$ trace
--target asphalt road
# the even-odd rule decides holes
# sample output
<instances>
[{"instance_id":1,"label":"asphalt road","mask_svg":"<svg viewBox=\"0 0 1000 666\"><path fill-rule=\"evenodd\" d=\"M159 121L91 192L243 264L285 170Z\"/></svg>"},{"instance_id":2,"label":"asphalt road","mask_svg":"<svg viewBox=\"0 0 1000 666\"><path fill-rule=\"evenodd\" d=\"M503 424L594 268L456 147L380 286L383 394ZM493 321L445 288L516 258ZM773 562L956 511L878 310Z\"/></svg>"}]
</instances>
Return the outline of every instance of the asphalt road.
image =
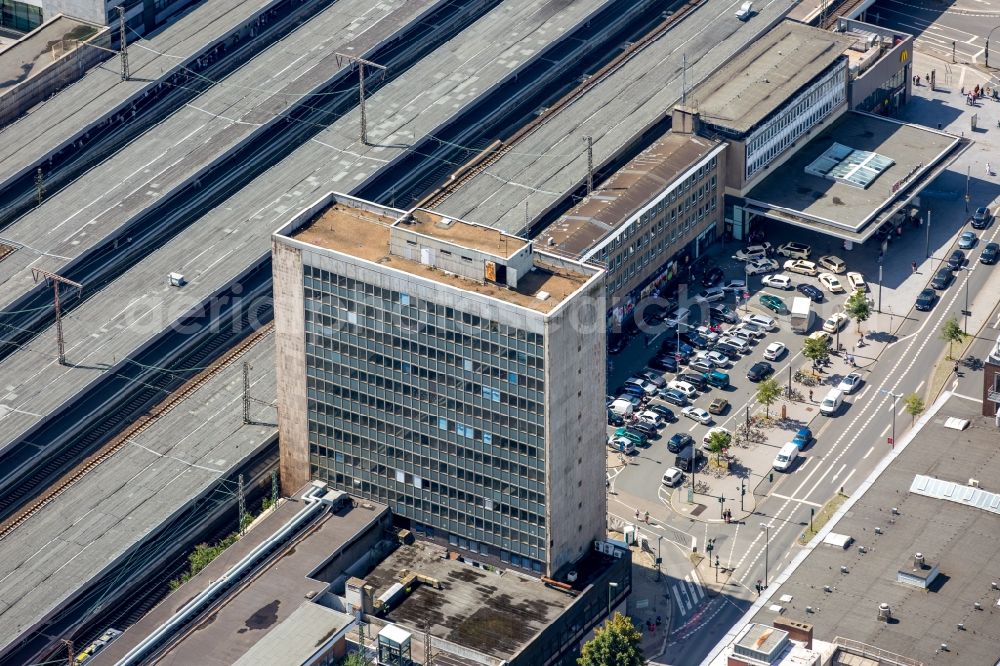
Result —
<instances>
[{"instance_id":1,"label":"asphalt road","mask_svg":"<svg viewBox=\"0 0 1000 666\"><path fill-rule=\"evenodd\" d=\"M1000 13L987 2L966 2L944 3L921 0L914 2L907 0L881 0L867 11L868 20L875 24L900 30L914 35L917 50L936 57L946 62L967 63L984 63L986 39L995 26L1000 26ZM1000 65L1000 41L991 41L993 48L994 66ZM994 39L1000 37L999 32L993 35Z\"/></svg>"},{"instance_id":2,"label":"asphalt road","mask_svg":"<svg viewBox=\"0 0 1000 666\"><path fill-rule=\"evenodd\" d=\"M715 537L721 563L735 568L729 594L704 599L694 608L677 608L667 652L653 661L681 666L697 665L756 598L755 582L766 578L771 581L799 549L796 540L810 520L810 509L818 509L842 488L850 495L867 477L888 449L887 438L892 430L892 399L880 391L902 395L913 392L925 394L932 369L948 346L938 335L944 320L956 315L960 323L968 292L971 333L987 318L996 319L997 296L1000 292L1000 269L977 262L984 243L1000 239L1000 225L995 220L988 229L976 233L981 237L969 254L968 271L959 272L930 312L913 311L914 297L955 247L956 237L967 228L964 200L957 195L949 200L933 199L924 203L933 207L933 225L906 229L903 236L890 244L883 269L883 293L878 288L877 246L858 247L848 253L834 252L847 260L849 270L861 270L871 286L871 293L883 310L863 325L871 344L857 354L881 350L863 386L836 417L817 416L811 424L817 441L806 450L798 467L789 475L777 475L767 497L758 500L757 513L741 524L705 523L672 513L663 503L658 513L668 515L665 525L649 528L653 533L662 533L682 550ZM639 465L631 465L615 478L614 488L656 506L660 500L660 476L673 457L666 453L664 442L676 428L691 429L697 440L706 427L683 421L669 425L651 449L642 449ZM977 144L931 187L941 193L964 189L967 165L974 167L987 157L992 137L977 137ZM641 337L615 359L614 375L619 383L631 368L642 364L654 349L645 350ZM727 397L738 413L754 391L745 377L746 358L728 371L736 387ZM978 177L971 180L972 205L994 205L998 193L991 178ZM974 399L980 396L981 375L972 361L959 379L958 390ZM801 338L783 329L759 342L749 358L757 358L768 341L781 340L794 352L801 350ZM967 355L983 359L986 349L995 342L996 331L988 328L983 340L977 340ZM689 563L666 559L668 578L675 582L691 572ZM794 233L776 225L766 228L768 240L777 245ZM911 422L898 401L895 422L897 439ZM811 244L815 253L826 253L825 240L797 233L795 238ZM631 508L610 497L611 512L631 521ZM924 108L914 102L908 112L917 121ZM978 109L980 113L1000 113L998 104ZM778 380L789 361L787 357L776 365ZM694 403L705 407L716 389ZM918 274L911 273L910 260L919 261ZM701 516L717 518L711 506ZM730 265L726 278L739 276ZM727 257L736 249L731 244L722 256ZM928 237L931 257L924 258Z\"/></svg>"}]
</instances>

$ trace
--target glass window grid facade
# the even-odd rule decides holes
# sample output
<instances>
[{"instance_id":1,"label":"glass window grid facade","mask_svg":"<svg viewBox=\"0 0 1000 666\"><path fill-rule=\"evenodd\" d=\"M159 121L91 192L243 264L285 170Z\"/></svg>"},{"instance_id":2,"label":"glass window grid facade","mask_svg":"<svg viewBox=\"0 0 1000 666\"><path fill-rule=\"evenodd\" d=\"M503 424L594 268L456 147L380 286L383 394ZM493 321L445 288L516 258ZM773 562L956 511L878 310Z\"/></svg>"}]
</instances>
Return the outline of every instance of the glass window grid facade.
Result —
<instances>
[{"instance_id":1,"label":"glass window grid facade","mask_svg":"<svg viewBox=\"0 0 1000 666\"><path fill-rule=\"evenodd\" d=\"M673 252L682 248L691 232L718 208L718 157L713 157L677 186L655 206L628 225L624 231L600 250L596 258L607 267L606 291L609 298L622 293L623 287L627 290L631 284L637 283L662 266L673 256ZM655 269L647 269L652 264Z\"/></svg>"},{"instance_id":2,"label":"glass window grid facade","mask_svg":"<svg viewBox=\"0 0 1000 666\"><path fill-rule=\"evenodd\" d=\"M0 26L22 32L29 32L41 25L43 16L41 7L36 5L26 3L15 0L0 0Z\"/></svg>"},{"instance_id":3,"label":"glass window grid facade","mask_svg":"<svg viewBox=\"0 0 1000 666\"><path fill-rule=\"evenodd\" d=\"M465 312L307 266L304 270L305 340L311 475L352 494L388 504L394 512L413 520L417 531L445 537L461 548L499 557L523 568L541 571L546 547L545 484L543 336L493 322Z\"/></svg>"}]
</instances>

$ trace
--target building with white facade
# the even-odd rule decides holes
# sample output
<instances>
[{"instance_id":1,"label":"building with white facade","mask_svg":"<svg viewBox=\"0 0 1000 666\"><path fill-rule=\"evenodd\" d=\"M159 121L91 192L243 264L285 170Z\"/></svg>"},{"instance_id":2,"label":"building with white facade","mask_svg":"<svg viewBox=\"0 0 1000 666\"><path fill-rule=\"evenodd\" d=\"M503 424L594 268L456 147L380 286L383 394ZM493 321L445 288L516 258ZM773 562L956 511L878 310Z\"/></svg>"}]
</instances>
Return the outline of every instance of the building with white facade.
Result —
<instances>
[{"instance_id":1,"label":"building with white facade","mask_svg":"<svg viewBox=\"0 0 1000 666\"><path fill-rule=\"evenodd\" d=\"M126 24L131 31L129 41L164 23L181 11L199 0L0 0L0 27L22 33L27 33L56 16L62 14L101 25L117 25L119 18L117 7L124 7Z\"/></svg>"},{"instance_id":2,"label":"building with white facade","mask_svg":"<svg viewBox=\"0 0 1000 666\"><path fill-rule=\"evenodd\" d=\"M406 212L331 193L284 225L272 238L282 483L293 488L315 478L354 495L387 504L413 531L483 560L553 576L604 537L606 516L603 383L594 379L605 366L604 270L540 251L521 238L419 209Z\"/></svg>"}]
</instances>

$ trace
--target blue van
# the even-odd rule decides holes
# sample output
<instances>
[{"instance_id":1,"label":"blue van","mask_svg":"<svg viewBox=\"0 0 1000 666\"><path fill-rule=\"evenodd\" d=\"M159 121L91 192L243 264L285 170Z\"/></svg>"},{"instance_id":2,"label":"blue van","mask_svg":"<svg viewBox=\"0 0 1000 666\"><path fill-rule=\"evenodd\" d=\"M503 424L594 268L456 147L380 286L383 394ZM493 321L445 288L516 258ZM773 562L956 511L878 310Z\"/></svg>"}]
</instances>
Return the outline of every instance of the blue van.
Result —
<instances>
[{"instance_id":1,"label":"blue van","mask_svg":"<svg viewBox=\"0 0 1000 666\"><path fill-rule=\"evenodd\" d=\"M730 384L730 379L729 374L714 370L709 373L705 374L706 381L710 385L717 388L727 388Z\"/></svg>"}]
</instances>

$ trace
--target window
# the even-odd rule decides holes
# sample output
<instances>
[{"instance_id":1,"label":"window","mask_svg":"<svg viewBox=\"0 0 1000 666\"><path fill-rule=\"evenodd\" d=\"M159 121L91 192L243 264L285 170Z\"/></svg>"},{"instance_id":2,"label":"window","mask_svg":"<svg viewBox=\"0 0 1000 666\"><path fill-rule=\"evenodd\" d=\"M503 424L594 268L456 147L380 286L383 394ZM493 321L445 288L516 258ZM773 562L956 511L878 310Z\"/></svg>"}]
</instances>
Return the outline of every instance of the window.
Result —
<instances>
[{"instance_id":1,"label":"window","mask_svg":"<svg viewBox=\"0 0 1000 666\"><path fill-rule=\"evenodd\" d=\"M42 23L42 11L40 7L15 0L0 0L0 26L23 32L31 31Z\"/></svg>"}]
</instances>

